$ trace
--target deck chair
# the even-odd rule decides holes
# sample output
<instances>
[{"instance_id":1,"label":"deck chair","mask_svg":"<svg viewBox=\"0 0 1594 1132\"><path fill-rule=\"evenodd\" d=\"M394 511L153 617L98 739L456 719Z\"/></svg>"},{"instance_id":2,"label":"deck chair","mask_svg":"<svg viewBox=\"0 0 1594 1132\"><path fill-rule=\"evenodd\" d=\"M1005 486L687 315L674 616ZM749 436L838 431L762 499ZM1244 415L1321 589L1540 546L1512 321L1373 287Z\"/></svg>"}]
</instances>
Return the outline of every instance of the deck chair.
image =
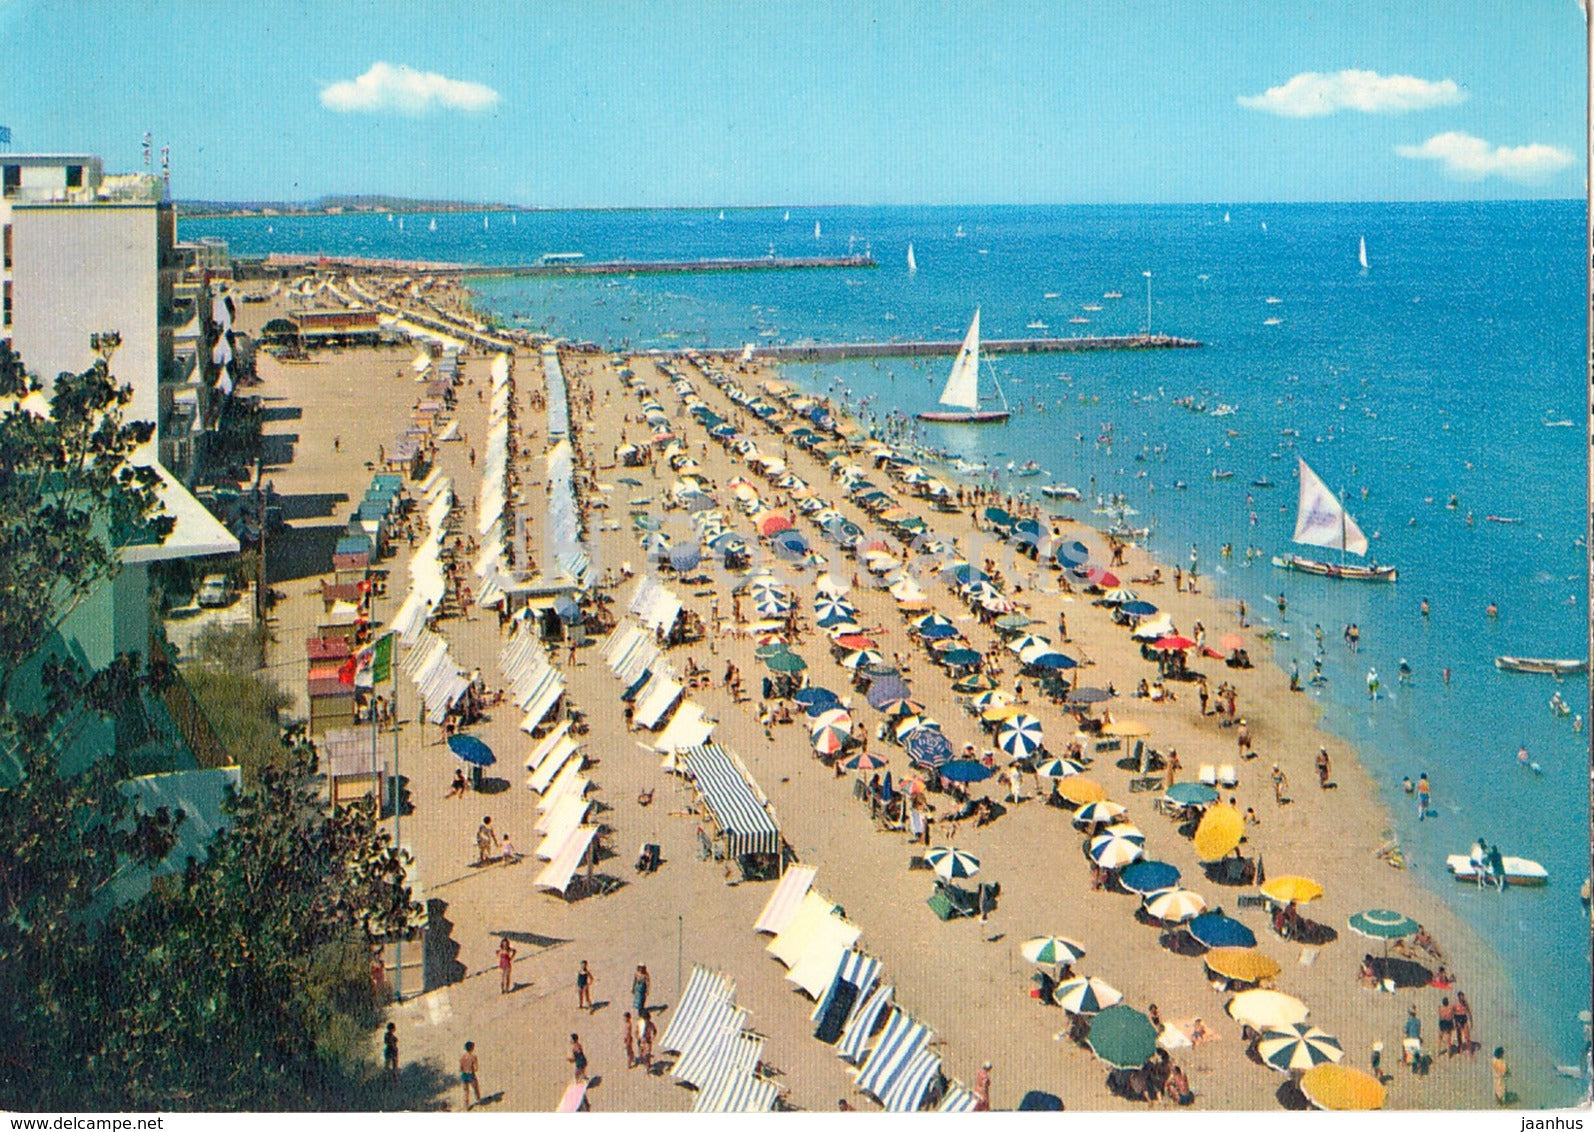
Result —
<instances>
[{"instance_id":1,"label":"deck chair","mask_svg":"<svg viewBox=\"0 0 1594 1132\"><path fill-rule=\"evenodd\" d=\"M1240 909L1253 908L1264 908L1267 903L1266 896L1243 894L1237 897L1237 905Z\"/></svg>"},{"instance_id":2,"label":"deck chair","mask_svg":"<svg viewBox=\"0 0 1594 1132\"><path fill-rule=\"evenodd\" d=\"M1238 786L1238 776L1234 764L1224 764L1219 767L1217 780L1220 785L1232 788Z\"/></svg>"},{"instance_id":3,"label":"deck chair","mask_svg":"<svg viewBox=\"0 0 1594 1132\"><path fill-rule=\"evenodd\" d=\"M1214 764L1201 764L1199 771L1198 781L1202 784L1209 786L1216 786L1217 782L1217 771Z\"/></svg>"}]
</instances>

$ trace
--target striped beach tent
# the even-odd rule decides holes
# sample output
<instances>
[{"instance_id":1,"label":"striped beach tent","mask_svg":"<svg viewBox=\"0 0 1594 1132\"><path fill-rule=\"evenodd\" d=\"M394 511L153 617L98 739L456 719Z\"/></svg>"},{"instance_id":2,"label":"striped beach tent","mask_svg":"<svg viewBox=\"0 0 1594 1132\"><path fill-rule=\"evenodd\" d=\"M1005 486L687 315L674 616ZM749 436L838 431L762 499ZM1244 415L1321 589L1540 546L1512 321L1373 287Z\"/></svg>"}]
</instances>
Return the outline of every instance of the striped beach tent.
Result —
<instances>
[{"instance_id":1,"label":"striped beach tent","mask_svg":"<svg viewBox=\"0 0 1594 1132\"><path fill-rule=\"evenodd\" d=\"M787 869L776 889L771 895L753 929L757 933L769 933L777 935L783 930L797 912L817 873L817 869L811 866L794 865Z\"/></svg>"},{"instance_id":2,"label":"striped beach tent","mask_svg":"<svg viewBox=\"0 0 1594 1132\"><path fill-rule=\"evenodd\" d=\"M836 1049L837 1056L855 1064L863 1060L871 1034L881 1015L891 1003L894 991L891 985L878 986L853 1013L846 1025Z\"/></svg>"},{"instance_id":3,"label":"striped beach tent","mask_svg":"<svg viewBox=\"0 0 1594 1132\"><path fill-rule=\"evenodd\" d=\"M708 1010L713 1004L733 999L735 991L734 983L722 973L695 965L679 1003L671 1013L669 1022L659 1040L659 1047L662 1051L679 1053L688 1046L691 1037L701 1026Z\"/></svg>"},{"instance_id":4,"label":"striped beach tent","mask_svg":"<svg viewBox=\"0 0 1594 1132\"><path fill-rule=\"evenodd\" d=\"M953 1081L949 1085L936 1111L944 1113L961 1113L974 1111L978 1100L972 1091L958 1081Z\"/></svg>"},{"instance_id":5,"label":"striped beach tent","mask_svg":"<svg viewBox=\"0 0 1594 1132\"><path fill-rule=\"evenodd\" d=\"M900 1008L894 1008L880 1036L861 1070L856 1083L859 1089L880 1099L919 1051L927 1046L933 1035L929 1029Z\"/></svg>"},{"instance_id":6,"label":"striped beach tent","mask_svg":"<svg viewBox=\"0 0 1594 1132\"><path fill-rule=\"evenodd\" d=\"M777 1084L759 1078L746 1071L733 1067L727 1067L718 1071L706 1081L694 1099L691 1112L726 1113L764 1113L772 1110L779 1091Z\"/></svg>"},{"instance_id":7,"label":"striped beach tent","mask_svg":"<svg viewBox=\"0 0 1594 1132\"><path fill-rule=\"evenodd\" d=\"M840 989L841 983L849 983L858 989L846 1021L856 1014L873 988L879 976L882 965L878 959L860 951L848 950L842 956L829 988L821 995L811 1015L811 1019L817 1021L823 1017Z\"/></svg>"},{"instance_id":8,"label":"striped beach tent","mask_svg":"<svg viewBox=\"0 0 1594 1132\"><path fill-rule=\"evenodd\" d=\"M728 1001L723 1001L716 1006L688 1049L684 1050L671 1068L671 1076L699 1088L724 1068L736 1068L751 1073L762 1057L765 1041L762 1037L742 1032L750 1018L749 1012Z\"/></svg>"},{"instance_id":9,"label":"striped beach tent","mask_svg":"<svg viewBox=\"0 0 1594 1132\"><path fill-rule=\"evenodd\" d=\"M891 1083L880 1095L881 1103L887 1112L918 1112L931 1085L940 1074L941 1058L928 1048L920 1048Z\"/></svg>"}]
</instances>

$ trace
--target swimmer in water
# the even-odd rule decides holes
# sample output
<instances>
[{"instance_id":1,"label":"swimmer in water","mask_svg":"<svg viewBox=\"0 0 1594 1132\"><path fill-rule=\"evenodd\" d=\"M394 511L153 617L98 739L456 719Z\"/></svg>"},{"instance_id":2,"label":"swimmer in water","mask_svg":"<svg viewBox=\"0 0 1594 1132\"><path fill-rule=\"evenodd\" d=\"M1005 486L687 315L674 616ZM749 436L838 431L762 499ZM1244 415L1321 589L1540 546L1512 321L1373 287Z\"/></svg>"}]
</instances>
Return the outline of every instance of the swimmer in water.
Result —
<instances>
[{"instance_id":1,"label":"swimmer in water","mask_svg":"<svg viewBox=\"0 0 1594 1132\"><path fill-rule=\"evenodd\" d=\"M1428 599L1425 597L1421 599L1420 606L1420 612L1422 616L1427 617L1430 613L1430 604Z\"/></svg>"},{"instance_id":2,"label":"swimmer in water","mask_svg":"<svg viewBox=\"0 0 1594 1132\"><path fill-rule=\"evenodd\" d=\"M1497 618L1499 614L1498 607L1496 603L1492 601L1486 606L1486 616L1493 618Z\"/></svg>"}]
</instances>

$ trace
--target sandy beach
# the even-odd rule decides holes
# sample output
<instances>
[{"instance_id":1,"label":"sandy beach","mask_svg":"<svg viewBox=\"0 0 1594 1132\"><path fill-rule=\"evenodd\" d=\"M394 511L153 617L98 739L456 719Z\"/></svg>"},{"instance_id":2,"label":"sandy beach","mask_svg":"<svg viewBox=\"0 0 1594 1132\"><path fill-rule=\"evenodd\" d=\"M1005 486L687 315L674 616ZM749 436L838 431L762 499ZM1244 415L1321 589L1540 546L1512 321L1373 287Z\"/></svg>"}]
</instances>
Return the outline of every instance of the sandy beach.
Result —
<instances>
[{"instance_id":1,"label":"sandy beach","mask_svg":"<svg viewBox=\"0 0 1594 1132\"><path fill-rule=\"evenodd\" d=\"M727 972L766 1045L765 1066L795 1109L834 1110L839 1098L873 1111L832 1049L813 1038L812 1002L790 985L752 927L774 884L743 881L722 863L700 860L690 787L661 769L649 736L626 729L618 684L590 643L572 659L561 645L552 655L591 731L583 739L608 854L598 871L624 882L615 892L566 900L532 889L540 862L475 864L474 830L484 815L529 855L538 814L521 765L533 744L509 704L470 730L498 754L483 792L446 799L456 765L438 728L417 723L413 690L399 678L396 753L413 807L401 826L432 914L424 945L405 948L402 1004L392 1008L404 1062L428 1059L452 1073L464 1041L475 1041L489 1108L551 1110L570 1079L569 1034L579 1033L591 1066L595 1110L686 1110L693 1094L663 1073L626 1068L620 1037L635 965L648 965L652 1003L672 1005L695 963ZM1319 949L1277 939L1263 910L1237 906L1253 890L1207 883L1192 844L1106 754L1089 771L1146 835L1146 855L1178 866L1185 884L1256 931L1259 949L1283 966L1273 985L1309 1004L1312 1022L1341 1040L1347 1065L1367 1070L1372 1043L1382 1041L1390 1109L1492 1106L1488 1050L1506 1045L1516 1091L1531 1100L1549 1070L1523 1044L1514 1002L1501 991L1500 960L1427 887L1376 857L1390 824L1353 752L1317 728L1316 709L1268 659L1267 646L1217 594L1173 592L1174 561L1131 547L1119 574L1126 583L1159 567L1167 583L1138 589L1188 634L1199 620L1211 640L1239 631L1256 667L1193 659L1212 684L1234 683L1257 757L1241 760L1235 731L1202 714L1192 684L1177 684L1178 702L1158 704L1129 695L1156 668L1086 592L1059 593L1057 571L1024 565L1018 603L1047 637L1065 613L1079 683L1116 689L1112 717L1146 723L1151 747L1177 750L1188 781L1202 764L1235 764L1239 785L1223 794L1260 815L1244 848L1272 877L1304 873L1326 889L1303 913L1338 935ZM926 905L933 874L910 870L907 834L880 830L852 786L813 756L804 724L761 726L755 641L731 621L733 575L711 566L706 586L665 579L689 610L711 624L707 640L671 651L675 668L706 667L714 686L690 694L717 722L713 740L736 751L767 795L796 859L819 870L813 886L844 907L903 1006L933 1030L946 1073L970 1084L984 1061L993 1063L992 1108L1011 1108L1032 1088L1057 1094L1073 1110L1134 1107L1107 1090L1107 1067L1066 1038L1067 1015L1028 997L1032 968L1017 950L1031 936L1062 934L1086 945L1075 972L1097 976L1171 1023L1201 1019L1216 1037L1173 1054L1189 1075L1199 1109L1277 1109L1283 1075L1253 1061L1198 959L1167 951L1158 928L1135 920L1136 897L1096 890L1069 814L1029 796L986 827L962 822L955 844L976 854L1002 894L988 921L939 921ZM268 549L269 583L286 595L273 611L270 671L303 708L305 638L315 635L332 542L419 395L408 346L318 353L305 365L261 360L269 461L289 527ZM740 474L781 514L791 502L693 421L655 358L564 352L580 490L595 574L646 565L626 503L647 495L670 530L684 529L684 515L661 510L675 477L661 459L650 469L615 470L616 447L645 439L639 389L660 401L734 529L811 609L816 571L777 562L722 486ZM1396 908L1424 924L1473 1007L1478 1054L1435 1058L1420 1077L1398 1064L1403 1018L1416 1005L1428 1051L1437 1051L1439 988L1382 993L1357 985L1362 955L1380 946L1347 930L1347 917L1367 908ZM850 595L885 655L904 654L913 691L956 748L991 746L885 592L858 584ZM463 533L475 532L490 355L467 353L454 413L462 439L439 445L438 467L454 481ZM697 396L868 532L879 525L844 497L826 464L739 408L692 362L674 362ZM517 468L532 547L543 546L544 416L528 407L544 386L535 349L516 354ZM459 664L497 688L503 635L491 609L435 623ZM902 503L974 562L1007 554L962 511L938 512L902 492ZM791 649L806 660L809 680L847 696L849 684L822 631L810 628ZM927 600L982 652L998 640L948 588L926 582ZM1026 681L1027 703L1058 754L1075 725ZM400 540L376 619L390 618L402 596L409 550ZM864 571L798 519L840 581ZM495 953L506 935L517 949L511 994L500 994ZM576 1010L575 971L585 959L596 976L593 1013ZM641 844L660 844L664 866L645 876L631 867ZM750 697L736 704L719 679L729 661L742 672ZM1319 789L1313 764L1320 746L1330 752L1334 789ZM899 776L910 769L902 748L870 740ZM775 373L749 364L735 378L750 393ZM274 303L244 308L246 331L278 313ZM1083 523L1060 523L1098 551L1106 542ZM872 730L881 717L855 694L852 714ZM1273 763L1288 776L1288 805L1274 803ZM605 591L622 616L636 581ZM1004 653L1003 688L1011 692L1015 659ZM621 384L621 365L634 369L638 391ZM994 778L973 792L1002 796ZM1084 517L1080 504L1044 509Z\"/></svg>"}]
</instances>

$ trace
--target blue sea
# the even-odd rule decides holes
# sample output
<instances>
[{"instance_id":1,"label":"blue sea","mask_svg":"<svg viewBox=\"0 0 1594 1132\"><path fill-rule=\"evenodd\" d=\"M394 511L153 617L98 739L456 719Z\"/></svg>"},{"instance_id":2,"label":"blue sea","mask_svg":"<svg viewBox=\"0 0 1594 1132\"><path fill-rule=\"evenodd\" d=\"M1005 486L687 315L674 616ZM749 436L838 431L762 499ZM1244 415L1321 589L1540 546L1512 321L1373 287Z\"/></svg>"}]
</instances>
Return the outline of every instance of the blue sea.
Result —
<instances>
[{"instance_id":1,"label":"blue sea","mask_svg":"<svg viewBox=\"0 0 1594 1132\"><path fill-rule=\"evenodd\" d=\"M480 302L501 321L617 348L960 337L978 304L984 338L1141 332L1151 330L1201 340L1201 349L995 358L992 366L1017 414L1006 427L932 429L925 440L996 468L1033 458L1056 480L1125 497L1166 563L1187 563L1193 548L1210 585L1290 636L1277 642L1279 662L1312 673L1313 624L1323 626L1326 725L1354 744L1385 792L1414 873L1441 892L1502 955L1543 1045L1534 1060L1579 1063L1586 1037L1576 1013L1590 998L1589 919L1577 892L1589 870L1588 737L1548 706L1555 691L1579 714L1588 711L1588 682L1497 672L1495 654L1583 657L1587 649L1584 207L1569 201L1436 204L789 209L507 213L407 217L360 216L184 221L182 237L225 236L236 255L281 251L492 263L526 263L547 252L583 252L589 260L875 254L877 269L480 281ZM1395 586L1337 583L1244 562L1248 544L1269 556L1291 550L1297 453L1336 491L1373 542L1371 556L1401 570ZM786 366L787 377L812 389L844 393L876 414L929 408L940 392L949 358ZM1483 894L1450 881L1443 859L1480 836L1550 868L1548 888ZM1420 823L1400 783L1427 771L1440 817ZM1352 621L1362 630L1359 656L1344 647L1340 631ZM1365 692L1369 666L1383 677L1378 700ZM1289 619L1280 624L1274 597L1286 593ZM1402 658L1414 673L1408 687L1396 680ZM1524 744L1540 773L1517 764ZM919 270L905 266L911 241Z\"/></svg>"}]
</instances>

